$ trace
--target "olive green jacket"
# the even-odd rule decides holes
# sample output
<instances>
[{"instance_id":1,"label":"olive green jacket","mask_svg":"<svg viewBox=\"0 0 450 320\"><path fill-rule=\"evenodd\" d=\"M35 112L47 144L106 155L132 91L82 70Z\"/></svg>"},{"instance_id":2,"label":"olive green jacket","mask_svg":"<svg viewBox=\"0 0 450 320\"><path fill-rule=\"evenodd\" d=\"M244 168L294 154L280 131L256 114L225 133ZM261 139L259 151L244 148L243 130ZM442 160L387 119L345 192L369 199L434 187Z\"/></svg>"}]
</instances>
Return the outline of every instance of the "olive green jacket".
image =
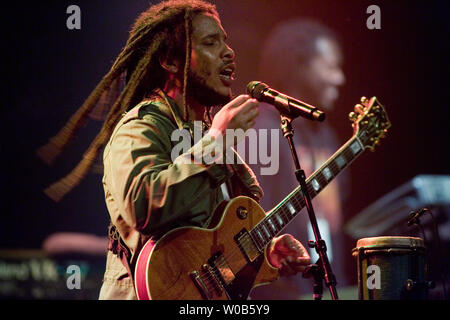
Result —
<instances>
[{"instance_id":1,"label":"olive green jacket","mask_svg":"<svg viewBox=\"0 0 450 320\"><path fill-rule=\"evenodd\" d=\"M105 149L103 157L104 167L103 182L107 207L113 224L131 253L130 265L134 266L139 252L149 238L157 239L173 228L185 226L207 226L214 209L224 198L220 185L227 183L232 196L245 195L259 201L263 194L252 171L244 164L214 164L197 163L182 161L200 155L202 146L214 144L210 137L204 137L190 149L172 161L171 153L174 147L180 141L172 141L171 136L175 129L187 129L193 135L194 126L192 122L183 122L180 108L160 90L155 90L150 97L125 114L116 127ZM133 283L120 259L108 250L106 269L99 299L136 299Z\"/></svg>"}]
</instances>

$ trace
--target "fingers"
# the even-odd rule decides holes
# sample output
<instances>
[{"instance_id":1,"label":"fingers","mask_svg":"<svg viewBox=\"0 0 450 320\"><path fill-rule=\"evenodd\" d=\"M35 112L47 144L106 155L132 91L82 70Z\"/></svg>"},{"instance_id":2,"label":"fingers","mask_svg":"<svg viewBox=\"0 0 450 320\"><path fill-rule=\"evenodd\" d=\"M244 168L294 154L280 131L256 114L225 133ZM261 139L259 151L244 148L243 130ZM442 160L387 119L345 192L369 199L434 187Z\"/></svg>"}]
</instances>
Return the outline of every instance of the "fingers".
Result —
<instances>
[{"instance_id":1,"label":"fingers","mask_svg":"<svg viewBox=\"0 0 450 320\"><path fill-rule=\"evenodd\" d=\"M259 102L255 99L250 99L241 104L240 106L233 109L235 115L234 117L236 121L238 127L246 130L254 126L256 118L259 114L258 108Z\"/></svg>"},{"instance_id":2,"label":"fingers","mask_svg":"<svg viewBox=\"0 0 450 320\"><path fill-rule=\"evenodd\" d=\"M296 274L297 272L293 266L287 261L287 258L281 261L282 266L281 266L280 270L280 274L283 276L291 276Z\"/></svg>"},{"instance_id":3,"label":"fingers","mask_svg":"<svg viewBox=\"0 0 450 320\"><path fill-rule=\"evenodd\" d=\"M255 120L259 113L258 109L259 103L256 99L248 99L248 100L244 102L239 106L234 109L235 115L239 118L245 123L248 123Z\"/></svg>"},{"instance_id":4,"label":"fingers","mask_svg":"<svg viewBox=\"0 0 450 320\"><path fill-rule=\"evenodd\" d=\"M247 129L252 128L255 124L255 120L253 119L249 120L247 122Z\"/></svg>"},{"instance_id":5,"label":"fingers","mask_svg":"<svg viewBox=\"0 0 450 320\"><path fill-rule=\"evenodd\" d=\"M292 258L291 267L294 269L298 272L304 272L306 269L311 263L311 261L309 257L299 257L295 258Z\"/></svg>"},{"instance_id":6,"label":"fingers","mask_svg":"<svg viewBox=\"0 0 450 320\"><path fill-rule=\"evenodd\" d=\"M309 258L301 257L296 257L288 256L285 258L280 260L280 264L276 267L280 270L280 274L283 276L289 276L294 275L300 272L301 273L305 272L306 268L310 265L310 260Z\"/></svg>"},{"instance_id":7,"label":"fingers","mask_svg":"<svg viewBox=\"0 0 450 320\"><path fill-rule=\"evenodd\" d=\"M258 100L252 98L250 99L249 97L249 99L245 101L239 106L238 106L236 111L244 114L250 112L248 111L253 111L258 109L256 108L260 105L259 104Z\"/></svg>"},{"instance_id":8,"label":"fingers","mask_svg":"<svg viewBox=\"0 0 450 320\"><path fill-rule=\"evenodd\" d=\"M241 114L245 114L251 111L256 111L259 104L258 100L252 98L248 95L240 95L225 106L226 107L230 109L235 109L234 111L236 114L241 113Z\"/></svg>"},{"instance_id":9,"label":"fingers","mask_svg":"<svg viewBox=\"0 0 450 320\"><path fill-rule=\"evenodd\" d=\"M311 264L309 254L301 243L289 234L285 234L276 239L273 249L274 257L276 257L278 261L276 261L277 266L280 270L280 274L284 276L294 275L299 272L304 272L307 266Z\"/></svg>"},{"instance_id":10,"label":"fingers","mask_svg":"<svg viewBox=\"0 0 450 320\"><path fill-rule=\"evenodd\" d=\"M248 95L240 95L234 99L224 106L224 108L235 108L241 106L242 104L250 99L250 96Z\"/></svg>"},{"instance_id":11,"label":"fingers","mask_svg":"<svg viewBox=\"0 0 450 320\"><path fill-rule=\"evenodd\" d=\"M302 244L291 235L289 234L285 234L281 236L280 236L278 240L277 241L277 249L287 254L290 253L297 256L303 256L306 252L306 251Z\"/></svg>"},{"instance_id":12,"label":"fingers","mask_svg":"<svg viewBox=\"0 0 450 320\"><path fill-rule=\"evenodd\" d=\"M247 130L251 128L255 125L256 121L256 118L259 114L257 110L255 111L257 112L252 112L246 115L246 116L243 121L245 122L244 130Z\"/></svg>"},{"instance_id":13,"label":"fingers","mask_svg":"<svg viewBox=\"0 0 450 320\"><path fill-rule=\"evenodd\" d=\"M298 271L300 270L298 269L303 269L308 265L311 263L309 256L308 257L302 256L288 256L287 255L286 260L289 264L291 266Z\"/></svg>"},{"instance_id":14,"label":"fingers","mask_svg":"<svg viewBox=\"0 0 450 320\"><path fill-rule=\"evenodd\" d=\"M299 257L296 258L291 256L287 256L285 259L281 259L281 267L279 267L281 275L285 275L288 276L297 274L298 272L303 273L306 269L309 264L310 266L310 260L305 258Z\"/></svg>"},{"instance_id":15,"label":"fingers","mask_svg":"<svg viewBox=\"0 0 450 320\"><path fill-rule=\"evenodd\" d=\"M255 125L255 119L259 114L258 107L259 103L256 99L252 99L249 95L240 95L234 99L222 108L216 115L213 121L212 127L217 128L220 132L224 133L226 129L242 129L245 131Z\"/></svg>"}]
</instances>

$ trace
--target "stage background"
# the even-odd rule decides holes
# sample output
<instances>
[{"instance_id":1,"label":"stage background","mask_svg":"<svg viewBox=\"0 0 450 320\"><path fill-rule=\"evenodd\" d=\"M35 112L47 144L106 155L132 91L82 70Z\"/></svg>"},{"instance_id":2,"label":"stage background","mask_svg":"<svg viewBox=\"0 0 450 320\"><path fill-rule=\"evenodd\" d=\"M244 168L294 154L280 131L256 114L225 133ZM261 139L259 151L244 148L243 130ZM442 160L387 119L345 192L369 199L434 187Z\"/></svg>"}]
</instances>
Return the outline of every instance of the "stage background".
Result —
<instances>
[{"instance_id":1,"label":"stage background","mask_svg":"<svg viewBox=\"0 0 450 320\"><path fill-rule=\"evenodd\" d=\"M109 68L126 41L128 32L138 14L148 7L149 1L136 0L70 1L55 1L2 2L3 59L1 146L2 168L0 183L2 189L0 247L4 249L34 248L39 249L47 235L62 231L88 233L106 237L108 214L105 206L100 174L92 173L60 203L54 203L41 192L44 188L71 170L77 162L100 126L99 122L91 121L80 131L76 140L53 167L46 166L35 155L36 149L54 135L81 104ZM215 1L224 26L229 35L229 44L237 53L238 79L233 87L235 96L244 92L246 84L255 79L260 47L269 30L280 21L298 16L314 18L329 26L341 36L345 58L344 70L347 82L341 89L337 106L327 119L338 131L342 144L353 134L347 116L361 96L377 96L386 107L393 126L375 153L366 152L349 169L351 177L351 197L345 204L346 219L350 219L367 206L400 185L420 174L449 174L448 112L449 90L449 19L444 1L362 1L358 0L338 1L272 1L250 0L228 1ZM81 30L68 30L66 26L66 8L73 3L79 5L82 13ZM376 3L381 9L381 30L370 30L366 27L367 7ZM349 253L349 265L355 264Z\"/></svg>"}]
</instances>

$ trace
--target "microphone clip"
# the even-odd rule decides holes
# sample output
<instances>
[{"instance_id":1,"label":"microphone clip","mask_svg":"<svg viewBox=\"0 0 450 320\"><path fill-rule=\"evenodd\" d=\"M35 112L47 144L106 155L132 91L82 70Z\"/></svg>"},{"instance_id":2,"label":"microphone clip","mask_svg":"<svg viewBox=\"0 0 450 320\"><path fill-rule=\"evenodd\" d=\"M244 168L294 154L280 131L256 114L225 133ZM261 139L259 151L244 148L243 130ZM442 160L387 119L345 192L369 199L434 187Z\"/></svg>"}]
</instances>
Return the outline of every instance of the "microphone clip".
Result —
<instances>
[{"instance_id":1,"label":"microphone clip","mask_svg":"<svg viewBox=\"0 0 450 320\"><path fill-rule=\"evenodd\" d=\"M406 226L417 225L420 223L420 217L425 213L429 211L429 209L427 208L422 208L420 209L411 211L409 214L409 218Z\"/></svg>"}]
</instances>

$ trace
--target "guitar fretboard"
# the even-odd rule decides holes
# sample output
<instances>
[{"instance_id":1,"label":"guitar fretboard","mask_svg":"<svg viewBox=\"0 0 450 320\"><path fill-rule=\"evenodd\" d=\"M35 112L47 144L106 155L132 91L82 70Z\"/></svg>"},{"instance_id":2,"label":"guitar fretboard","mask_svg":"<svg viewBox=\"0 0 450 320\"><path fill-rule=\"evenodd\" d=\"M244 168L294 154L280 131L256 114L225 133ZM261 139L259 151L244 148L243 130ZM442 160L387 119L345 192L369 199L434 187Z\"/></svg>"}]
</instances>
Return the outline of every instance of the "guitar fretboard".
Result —
<instances>
[{"instance_id":1,"label":"guitar fretboard","mask_svg":"<svg viewBox=\"0 0 450 320\"><path fill-rule=\"evenodd\" d=\"M274 208L268 213L266 217L257 224L249 233L261 253L267 244L286 227L289 222L306 206L300 186L295 189L283 200ZM364 150L364 146L356 136L354 136L336 152L318 169L305 181L308 189L309 194L312 199L324 189L335 177L361 154Z\"/></svg>"}]
</instances>

